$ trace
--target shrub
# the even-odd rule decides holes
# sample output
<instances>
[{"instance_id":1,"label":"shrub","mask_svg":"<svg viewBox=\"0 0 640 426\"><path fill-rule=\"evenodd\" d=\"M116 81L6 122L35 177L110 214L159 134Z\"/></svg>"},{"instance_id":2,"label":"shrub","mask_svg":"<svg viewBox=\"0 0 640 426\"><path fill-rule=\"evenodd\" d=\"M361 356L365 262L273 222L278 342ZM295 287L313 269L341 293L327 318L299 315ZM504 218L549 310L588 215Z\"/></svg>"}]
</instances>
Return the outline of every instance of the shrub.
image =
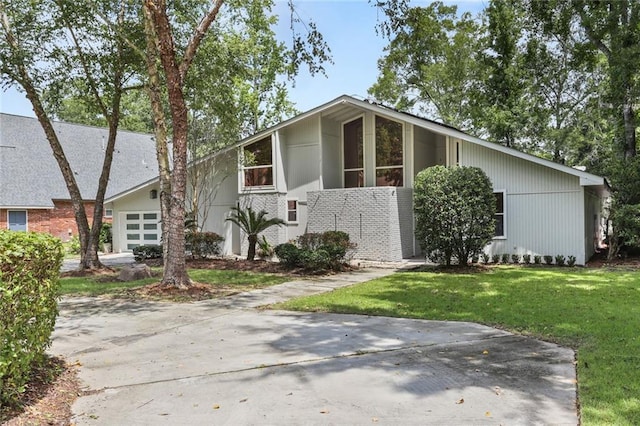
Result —
<instances>
[{"instance_id":1,"label":"shrub","mask_svg":"<svg viewBox=\"0 0 640 426\"><path fill-rule=\"evenodd\" d=\"M68 252L75 255L80 254L81 248L79 237L76 235L74 235L70 238L68 248Z\"/></svg>"},{"instance_id":2,"label":"shrub","mask_svg":"<svg viewBox=\"0 0 640 426\"><path fill-rule=\"evenodd\" d=\"M571 255L569 257L568 255L567 265L571 267L575 265L576 261L576 257Z\"/></svg>"},{"instance_id":3,"label":"shrub","mask_svg":"<svg viewBox=\"0 0 640 426\"><path fill-rule=\"evenodd\" d=\"M300 254L301 250L295 245L291 243L285 243L276 246L274 250L275 253L282 263L291 268L296 267L300 265Z\"/></svg>"},{"instance_id":4,"label":"shrub","mask_svg":"<svg viewBox=\"0 0 640 426\"><path fill-rule=\"evenodd\" d=\"M531 262L531 255L529 254L525 254L522 256L524 264L530 264Z\"/></svg>"},{"instance_id":5,"label":"shrub","mask_svg":"<svg viewBox=\"0 0 640 426\"><path fill-rule=\"evenodd\" d=\"M99 236L99 242L101 245L104 244L111 244L112 242L112 224L110 223L103 223L101 227L101 230Z\"/></svg>"},{"instance_id":6,"label":"shrub","mask_svg":"<svg viewBox=\"0 0 640 426\"><path fill-rule=\"evenodd\" d=\"M564 266L565 264L565 256L561 255L557 255L556 257L555 255L555 261L556 265L560 266Z\"/></svg>"},{"instance_id":7,"label":"shrub","mask_svg":"<svg viewBox=\"0 0 640 426\"><path fill-rule=\"evenodd\" d=\"M488 264L490 260L490 255L486 253L483 252L481 255L482 262L485 264Z\"/></svg>"},{"instance_id":8,"label":"shrub","mask_svg":"<svg viewBox=\"0 0 640 426\"><path fill-rule=\"evenodd\" d=\"M151 259L162 258L163 254L163 250L161 245L143 245L133 248L134 259L139 262L146 259Z\"/></svg>"},{"instance_id":9,"label":"shrub","mask_svg":"<svg viewBox=\"0 0 640 426\"><path fill-rule=\"evenodd\" d=\"M453 258L460 264L466 264L474 255L478 255L491 240L494 234L496 205L491 182L487 176L481 169L474 167L454 167L434 166L421 171L416 177L414 187L415 235L424 252L431 261L450 265Z\"/></svg>"},{"instance_id":10,"label":"shrub","mask_svg":"<svg viewBox=\"0 0 640 426\"><path fill-rule=\"evenodd\" d=\"M501 255L501 263L506 264L510 263L509 262L509 254L505 253Z\"/></svg>"},{"instance_id":11,"label":"shrub","mask_svg":"<svg viewBox=\"0 0 640 426\"><path fill-rule=\"evenodd\" d=\"M42 234L6 231L0 231L0 406L15 404L17 398L24 390L32 369L42 365L58 313L57 300L59 289L59 273L63 257L63 248L60 240L47 234Z\"/></svg>"},{"instance_id":12,"label":"shrub","mask_svg":"<svg viewBox=\"0 0 640 426\"><path fill-rule=\"evenodd\" d=\"M349 242L349 237L347 233L340 231L329 231L324 233L309 233L301 235L297 240L297 245L290 243L280 244L275 249L275 253L282 262L289 267L298 267L317 272L330 269L335 270L340 269L346 260L348 254L356 246Z\"/></svg>"},{"instance_id":13,"label":"shrub","mask_svg":"<svg viewBox=\"0 0 640 426\"><path fill-rule=\"evenodd\" d=\"M497 264L498 264L500 259L500 255L496 254L492 255L492 263Z\"/></svg>"},{"instance_id":14,"label":"shrub","mask_svg":"<svg viewBox=\"0 0 640 426\"><path fill-rule=\"evenodd\" d=\"M258 244L257 254L259 257L266 258L270 258L275 253L273 248L264 235L261 237L263 238L258 240L257 244Z\"/></svg>"},{"instance_id":15,"label":"shrub","mask_svg":"<svg viewBox=\"0 0 640 426\"><path fill-rule=\"evenodd\" d=\"M550 255L545 255L544 258L544 260L547 265L551 265L553 262L553 257Z\"/></svg>"},{"instance_id":16,"label":"shrub","mask_svg":"<svg viewBox=\"0 0 640 426\"><path fill-rule=\"evenodd\" d=\"M477 264L479 260L479 255L474 255L473 257L472 255L471 262L473 264Z\"/></svg>"},{"instance_id":17,"label":"shrub","mask_svg":"<svg viewBox=\"0 0 640 426\"><path fill-rule=\"evenodd\" d=\"M511 255L512 263L517 264L519 264L521 262L521 258L520 255L516 254L513 254Z\"/></svg>"},{"instance_id":18,"label":"shrub","mask_svg":"<svg viewBox=\"0 0 640 426\"><path fill-rule=\"evenodd\" d=\"M538 265L541 264L542 258L540 255L534 255L534 264Z\"/></svg>"},{"instance_id":19,"label":"shrub","mask_svg":"<svg viewBox=\"0 0 640 426\"><path fill-rule=\"evenodd\" d=\"M224 238L216 233L212 232L187 232L185 235L185 250L190 253L192 257L206 258L208 256L218 256L221 252L220 244L224 241Z\"/></svg>"}]
</instances>

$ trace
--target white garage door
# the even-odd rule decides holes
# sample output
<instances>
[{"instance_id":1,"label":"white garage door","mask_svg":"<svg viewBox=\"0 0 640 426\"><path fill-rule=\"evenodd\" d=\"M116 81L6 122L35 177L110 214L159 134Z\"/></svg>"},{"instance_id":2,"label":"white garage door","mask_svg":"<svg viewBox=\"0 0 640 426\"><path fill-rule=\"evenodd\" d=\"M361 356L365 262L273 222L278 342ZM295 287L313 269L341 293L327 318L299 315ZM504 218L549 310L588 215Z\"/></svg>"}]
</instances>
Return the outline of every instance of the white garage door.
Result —
<instances>
[{"instance_id":1,"label":"white garage door","mask_svg":"<svg viewBox=\"0 0 640 426\"><path fill-rule=\"evenodd\" d=\"M129 251L141 245L145 245L160 244L161 233L160 222L160 212L129 212L124 214L124 233L126 248Z\"/></svg>"}]
</instances>

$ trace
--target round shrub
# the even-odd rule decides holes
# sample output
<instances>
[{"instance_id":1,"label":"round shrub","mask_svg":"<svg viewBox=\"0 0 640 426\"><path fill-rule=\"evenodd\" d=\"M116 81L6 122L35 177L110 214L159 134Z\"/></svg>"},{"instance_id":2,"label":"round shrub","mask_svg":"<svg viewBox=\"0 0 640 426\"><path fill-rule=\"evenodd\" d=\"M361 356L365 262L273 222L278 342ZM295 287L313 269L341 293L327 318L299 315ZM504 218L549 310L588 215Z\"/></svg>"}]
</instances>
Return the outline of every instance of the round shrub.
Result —
<instances>
[{"instance_id":1,"label":"round shrub","mask_svg":"<svg viewBox=\"0 0 640 426\"><path fill-rule=\"evenodd\" d=\"M32 369L41 365L45 359L45 350L50 344L50 339L58 312L57 299L59 292L59 273L63 258L63 247L59 239L47 234L43 234L7 231L0 231L0 313L0 390L0 406L14 404L17 398L24 390Z\"/></svg>"},{"instance_id":2,"label":"round shrub","mask_svg":"<svg viewBox=\"0 0 640 426\"><path fill-rule=\"evenodd\" d=\"M284 264L289 267L295 267L300 266L300 254L301 250L295 245L290 243L285 243L279 245L275 247L274 251L276 255L280 260Z\"/></svg>"}]
</instances>

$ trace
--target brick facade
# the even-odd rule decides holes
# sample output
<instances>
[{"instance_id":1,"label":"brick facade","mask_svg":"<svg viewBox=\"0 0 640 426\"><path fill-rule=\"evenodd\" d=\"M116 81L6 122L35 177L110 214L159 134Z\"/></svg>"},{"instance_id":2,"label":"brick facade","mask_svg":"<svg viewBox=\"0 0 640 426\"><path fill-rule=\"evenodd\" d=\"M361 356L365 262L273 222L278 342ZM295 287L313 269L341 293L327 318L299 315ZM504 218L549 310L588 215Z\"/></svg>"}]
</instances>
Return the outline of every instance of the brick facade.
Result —
<instances>
[{"instance_id":1,"label":"brick facade","mask_svg":"<svg viewBox=\"0 0 640 426\"><path fill-rule=\"evenodd\" d=\"M54 209L27 209L27 231L49 233L57 237L66 242L70 239L72 235L78 235L78 231L71 201L62 201L58 200L54 202ZM7 229L8 210L26 210L17 208L15 209L0 209L0 229ZM94 202L85 202L85 209L89 222L92 222L94 206ZM103 218L103 222L111 222L111 218Z\"/></svg>"},{"instance_id":2,"label":"brick facade","mask_svg":"<svg viewBox=\"0 0 640 426\"><path fill-rule=\"evenodd\" d=\"M412 190L408 188L382 187L369 187L365 188L338 189L308 192L308 232L323 232L331 230L343 231L349 234L351 241L357 244L355 257L361 259L389 261L397 261L413 256L413 231Z\"/></svg>"}]
</instances>

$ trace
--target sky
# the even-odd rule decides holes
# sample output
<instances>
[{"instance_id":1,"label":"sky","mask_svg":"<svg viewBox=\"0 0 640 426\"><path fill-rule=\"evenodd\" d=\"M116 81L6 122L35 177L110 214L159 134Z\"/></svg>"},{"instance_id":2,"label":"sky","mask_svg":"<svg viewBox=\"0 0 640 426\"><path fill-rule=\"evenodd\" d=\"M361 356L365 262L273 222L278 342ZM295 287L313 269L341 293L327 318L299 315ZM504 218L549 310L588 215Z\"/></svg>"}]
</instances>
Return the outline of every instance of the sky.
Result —
<instances>
[{"instance_id":1,"label":"sky","mask_svg":"<svg viewBox=\"0 0 640 426\"><path fill-rule=\"evenodd\" d=\"M289 89L290 99L299 111L306 111L345 94L363 98L367 96L367 90L377 79L377 60L382 57L387 41L375 33L375 26L382 17L380 12L366 0L298 0L295 2L298 15L304 20L314 20L330 48L334 64L325 64L326 76L318 74L312 77L302 69L293 87ZM0 112L34 117L31 105L24 95L12 87L0 94ZM278 37L285 41L291 38L288 26L289 17L286 1L276 1L275 13L285 12L280 17L280 23L277 30ZM445 0L444 4L457 4L459 11L470 11L475 14L484 8L488 0ZM424 6L431 2L426 0L412 0L410 4Z\"/></svg>"}]
</instances>

